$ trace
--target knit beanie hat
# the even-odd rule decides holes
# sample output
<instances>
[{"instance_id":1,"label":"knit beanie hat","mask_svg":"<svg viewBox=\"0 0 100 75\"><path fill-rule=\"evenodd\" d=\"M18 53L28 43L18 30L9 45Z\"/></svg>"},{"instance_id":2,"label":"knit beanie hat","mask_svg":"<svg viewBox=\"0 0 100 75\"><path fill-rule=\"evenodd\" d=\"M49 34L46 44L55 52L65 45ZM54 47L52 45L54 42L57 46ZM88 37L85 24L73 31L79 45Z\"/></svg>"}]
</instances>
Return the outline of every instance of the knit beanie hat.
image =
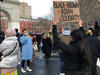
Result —
<instances>
[{"instance_id":1,"label":"knit beanie hat","mask_svg":"<svg viewBox=\"0 0 100 75\"><path fill-rule=\"evenodd\" d=\"M12 36L16 36L16 32L15 29L12 29L10 28L6 30L6 36L8 37Z\"/></svg>"}]
</instances>

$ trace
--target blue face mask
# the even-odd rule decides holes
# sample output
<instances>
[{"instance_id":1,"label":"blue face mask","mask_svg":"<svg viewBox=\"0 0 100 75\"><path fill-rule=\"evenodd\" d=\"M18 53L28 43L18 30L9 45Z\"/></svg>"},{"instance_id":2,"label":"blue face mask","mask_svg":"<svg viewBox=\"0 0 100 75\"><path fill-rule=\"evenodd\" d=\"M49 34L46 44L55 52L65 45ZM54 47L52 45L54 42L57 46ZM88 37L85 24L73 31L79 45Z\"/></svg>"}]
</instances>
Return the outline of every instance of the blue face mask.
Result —
<instances>
[{"instance_id":1,"label":"blue face mask","mask_svg":"<svg viewBox=\"0 0 100 75\"><path fill-rule=\"evenodd\" d=\"M61 33L64 35L70 35L71 31L72 30L63 30L65 31Z\"/></svg>"}]
</instances>

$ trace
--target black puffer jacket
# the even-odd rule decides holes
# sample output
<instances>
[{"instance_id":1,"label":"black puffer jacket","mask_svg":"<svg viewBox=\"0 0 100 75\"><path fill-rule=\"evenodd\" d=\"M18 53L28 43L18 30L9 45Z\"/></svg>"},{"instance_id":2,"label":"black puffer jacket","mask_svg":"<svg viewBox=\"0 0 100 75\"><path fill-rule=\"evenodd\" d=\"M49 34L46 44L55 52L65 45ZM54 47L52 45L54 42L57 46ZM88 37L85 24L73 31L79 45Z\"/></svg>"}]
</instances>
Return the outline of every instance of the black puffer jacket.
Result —
<instances>
[{"instance_id":1,"label":"black puffer jacket","mask_svg":"<svg viewBox=\"0 0 100 75\"><path fill-rule=\"evenodd\" d=\"M58 35L56 30L54 29L53 28L53 33L54 41L59 48L63 51L64 57L64 69L67 70L78 70L82 69L81 64L81 57L80 56L78 46L77 48L78 42L76 41L73 42L69 45L67 45L58 38Z\"/></svg>"},{"instance_id":2,"label":"black puffer jacket","mask_svg":"<svg viewBox=\"0 0 100 75\"><path fill-rule=\"evenodd\" d=\"M42 52L48 55L51 55L51 51L52 47L51 40L50 38L45 38L47 39L42 39L43 45L42 50L44 51Z\"/></svg>"},{"instance_id":3,"label":"black puffer jacket","mask_svg":"<svg viewBox=\"0 0 100 75\"><path fill-rule=\"evenodd\" d=\"M90 48L94 56L98 57L99 59L100 57L100 40L96 37L91 36L87 37L87 38L89 42Z\"/></svg>"}]
</instances>

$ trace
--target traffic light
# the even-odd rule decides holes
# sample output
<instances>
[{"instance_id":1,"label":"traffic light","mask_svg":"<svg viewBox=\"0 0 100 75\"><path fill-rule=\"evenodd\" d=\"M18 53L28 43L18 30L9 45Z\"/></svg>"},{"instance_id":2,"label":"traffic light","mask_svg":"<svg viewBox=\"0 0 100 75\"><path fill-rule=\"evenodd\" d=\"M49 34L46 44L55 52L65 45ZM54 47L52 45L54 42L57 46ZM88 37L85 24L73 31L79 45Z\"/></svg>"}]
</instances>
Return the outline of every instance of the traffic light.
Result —
<instances>
[{"instance_id":1,"label":"traffic light","mask_svg":"<svg viewBox=\"0 0 100 75\"><path fill-rule=\"evenodd\" d=\"M4 0L0 0L2 3L3 1Z\"/></svg>"}]
</instances>

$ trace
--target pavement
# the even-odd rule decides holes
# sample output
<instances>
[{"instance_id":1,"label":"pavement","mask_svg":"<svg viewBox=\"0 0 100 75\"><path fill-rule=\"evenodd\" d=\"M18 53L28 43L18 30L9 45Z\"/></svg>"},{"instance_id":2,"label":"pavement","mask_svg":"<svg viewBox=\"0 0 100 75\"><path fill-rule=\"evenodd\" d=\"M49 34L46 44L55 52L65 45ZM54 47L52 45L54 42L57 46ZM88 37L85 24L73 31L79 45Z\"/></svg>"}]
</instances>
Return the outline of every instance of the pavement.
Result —
<instances>
[{"instance_id":1,"label":"pavement","mask_svg":"<svg viewBox=\"0 0 100 75\"><path fill-rule=\"evenodd\" d=\"M32 61L31 65L31 69L34 71L30 72L23 73L19 70L21 70L21 65L18 66L18 75L59 75L60 69L59 55L58 53L52 53L51 58L49 60L49 64L47 64L45 63L44 54L41 52L36 52L35 55L36 53L36 58ZM97 69L98 75L100 75L100 67L97 67ZM25 66L25 68L26 68L26 67Z\"/></svg>"},{"instance_id":2,"label":"pavement","mask_svg":"<svg viewBox=\"0 0 100 75\"><path fill-rule=\"evenodd\" d=\"M52 53L51 58L49 60L49 64L47 64L45 63L44 54L41 52L36 52L36 59L32 61L31 65L31 69L34 71L30 72L27 72L23 74L20 70L21 70L21 65L18 66L18 75L59 75L60 69L59 55L58 53ZM25 68L26 68L26 67L25 66Z\"/></svg>"}]
</instances>

